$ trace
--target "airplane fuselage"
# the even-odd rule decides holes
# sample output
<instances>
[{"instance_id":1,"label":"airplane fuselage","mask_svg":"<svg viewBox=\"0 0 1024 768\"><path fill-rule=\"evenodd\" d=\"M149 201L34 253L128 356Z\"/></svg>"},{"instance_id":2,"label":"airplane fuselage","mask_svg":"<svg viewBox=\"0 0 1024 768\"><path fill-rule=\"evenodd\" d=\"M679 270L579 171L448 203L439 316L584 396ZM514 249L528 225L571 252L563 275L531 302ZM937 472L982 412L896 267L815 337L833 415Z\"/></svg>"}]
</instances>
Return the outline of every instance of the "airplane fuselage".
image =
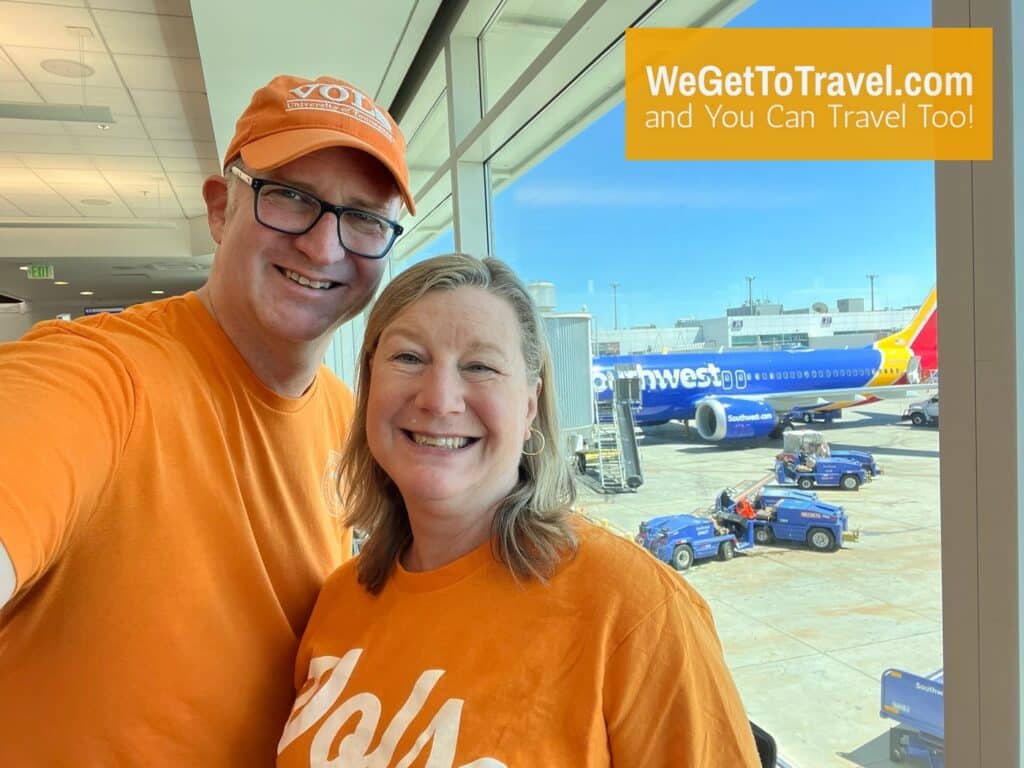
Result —
<instances>
[{"instance_id":1,"label":"airplane fuselage","mask_svg":"<svg viewBox=\"0 0 1024 768\"><path fill-rule=\"evenodd\" d=\"M594 391L599 399L610 399L616 366L629 366L639 371L642 406L636 412L637 421L642 424L694 418L698 402L710 397L755 399L763 396L808 391L839 390L895 383L905 374L905 367L885 360L883 352L872 347L851 349L761 351L718 353L686 353L658 355L603 356L594 359L592 371Z\"/></svg>"}]
</instances>

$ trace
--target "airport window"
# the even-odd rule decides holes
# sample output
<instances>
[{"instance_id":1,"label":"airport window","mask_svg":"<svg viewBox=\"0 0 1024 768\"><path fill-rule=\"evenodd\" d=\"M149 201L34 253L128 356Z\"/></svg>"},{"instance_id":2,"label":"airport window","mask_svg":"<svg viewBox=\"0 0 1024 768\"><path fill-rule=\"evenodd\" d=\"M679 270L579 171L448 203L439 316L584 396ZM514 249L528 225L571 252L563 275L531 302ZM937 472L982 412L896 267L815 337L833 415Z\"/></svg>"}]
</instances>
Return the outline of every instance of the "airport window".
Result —
<instances>
[{"instance_id":1,"label":"airport window","mask_svg":"<svg viewBox=\"0 0 1024 768\"><path fill-rule=\"evenodd\" d=\"M410 183L414 195L418 195L437 172L448 155L449 130L444 55L438 57L430 68L423 82L402 118L402 128L407 140L407 164L409 169Z\"/></svg>"},{"instance_id":2,"label":"airport window","mask_svg":"<svg viewBox=\"0 0 1024 768\"><path fill-rule=\"evenodd\" d=\"M483 62L485 109L492 107L508 90L514 81L554 38L583 4L583 0L508 0L496 4L500 9L484 30L480 38L480 45Z\"/></svg>"},{"instance_id":3,"label":"airport window","mask_svg":"<svg viewBox=\"0 0 1024 768\"><path fill-rule=\"evenodd\" d=\"M564 73L565 90L501 143L487 160L492 197L494 254L510 263L527 282L550 282L555 313L589 313L593 341L599 354L618 355L629 334L672 328L680 318L708 318L688 352L716 354L722 344L752 352L801 345L815 355L822 340L804 333L754 333L731 335L726 309L746 303L750 269L724 267L753 249L766 250L762 263L791 263L794 237L836 276L793 285L793 274L758 273L753 289L789 308L855 292L835 266L843 262L834 237L842 232L845 251L883 254L883 260L866 268L883 274L894 234L917 245L914 252L928 254L935 213L930 163L630 163L622 158L623 107L606 95L621 87L622 43L603 48L583 71ZM828 766L885 759L889 723L877 717L881 671L900 664L926 675L942 665L936 435L901 423L897 400L869 405L845 407L835 423L807 425L842 447L875 448L887 474L855 493L815 488L822 502L843 504L853 526L870 535L817 558L800 544L748 552L727 563L699 562L682 576L695 585L711 604L729 661L752 720L765 722L796 765ZM645 483L634 493L618 495L596 491L593 472L579 477L583 507L600 505L603 517L631 538L640 523L676 504L680 513L708 506L726 469L738 484L764 470L765 448L774 456L783 438L759 437L755 448L727 453L701 449L700 464L681 465L679 444L702 443L691 418L687 432L677 422L640 428L657 439L640 444ZM526 83L518 82L530 59L542 50L584 2L537 3L506 2L481 35L486 110ZM802 391L816 392L841 376L869 377L895 372L890 365L826 368L810 356L803 370L748 369L743 379L760 383L753 396L771 392L773 381L803 380ZM751 26L871 26L853 10L840 19L822 3L798 18L779 0L758 0L737 18ZM449 249L453 243L449 198L399 241L410 262ZM933 262L917 284L905 286L890 278L891 303L901 306L922 299L935 278ZM885 447L906 444L929 463L927 482ZM650 26L677 25L684 3L667 2L651 15ZM895 525L887 511L897 499L905 499L916 526ZM751 601L736 594L736 579L773 585ZM779 702L810 702L821 715L822 726L809 728L799 708ZM724 287L710 301L705 291L678 291L678 286L703 281ZM668 232L656 233L642 223L652 213L672 217ZM914 568L892 555L897 536L913 554ZM928 26L928 11L922 0L909 0L920 17L909 26ZM645 348L661 351L666 344L652 332ZM781 585L773 576L783 572L800 576ZM897 17L887 16L875 25L900 25ZM693 247L677 248L682 232ZM917 584L899 582L913 570ZM521 44L542 26L549 31ZM869 9L882 16L885 3ZM585 436L592 425L576 425Z\"/></svg>"}]
</instances>

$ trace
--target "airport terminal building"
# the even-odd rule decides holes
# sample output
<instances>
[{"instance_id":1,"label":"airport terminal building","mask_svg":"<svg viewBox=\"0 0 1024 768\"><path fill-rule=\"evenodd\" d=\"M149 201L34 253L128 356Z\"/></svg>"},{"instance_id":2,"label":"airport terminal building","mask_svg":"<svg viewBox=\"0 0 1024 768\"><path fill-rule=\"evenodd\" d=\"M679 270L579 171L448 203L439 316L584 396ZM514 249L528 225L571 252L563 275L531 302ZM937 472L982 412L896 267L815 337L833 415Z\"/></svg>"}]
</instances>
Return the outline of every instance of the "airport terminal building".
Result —
<instances>
[{"instance_id":1,"label":"airport terminal building","mask_svg":"<svg viewBox=\"0 0 1024 768\"><path fill-rule=\"evenodd\" d=\"M779 304L755 304L752 313L747 305L729 309L724 317L695 320L680 320L672 327L637 327L626 329L596 329L596 351L598 355L671 353L711 349L779 349L799 347L818 348L840 348L865 346L906 326L914 316L918 307L864 311L862 299L852 300L839 300L834 308L819 302L809 308L786 310Z\"/></svg>"}]
</instances>

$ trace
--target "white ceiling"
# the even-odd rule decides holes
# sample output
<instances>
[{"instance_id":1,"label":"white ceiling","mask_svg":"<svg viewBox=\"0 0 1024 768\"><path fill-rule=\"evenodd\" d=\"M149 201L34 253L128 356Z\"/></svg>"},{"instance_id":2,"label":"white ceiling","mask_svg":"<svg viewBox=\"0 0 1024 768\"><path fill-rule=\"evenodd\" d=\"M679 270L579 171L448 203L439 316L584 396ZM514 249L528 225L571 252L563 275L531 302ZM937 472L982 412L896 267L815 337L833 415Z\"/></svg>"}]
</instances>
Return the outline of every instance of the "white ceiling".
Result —
<instances>
[{"instance_id":1,"label":"white ceiling","mask_svg":"<svg viewBox=\"0 0 1024 768\"><path fill-rule=\"evenodd\" d=\"M0 291L48 307L88 289L95 304L124 304L151 298L151 291L181 292L203 283L213 254L200 193L204 177L219 170L218 147L224 150L253 91L279 73L330 74L357 83L383 105L391 106L437 13L452 9L442 0L305 0L279 3L257 0L0 0L0 101L109 105L115 121L106 131L91 124L0 119ZM622 30L629 26L717 26L754 0L666 0L652 8L650 0L470 0L462 9L452 33L461 39L480 39L484 52L485 115L468 136L458 141L457 160L490 163L495 190L527 170L622 98ZM451 224L452 216L448 111L444 56L417 64L425 70L400 122L410 144L408 156L420 217L402 219L408 230L394 256L402 260ZM42 65L52 58L86 64L93 72L84 81L50 73ZM19 265L49 263L70 286L27 280ZM180 261L177 272L158 266Z\"/></svg>"},{"instance_id":2,"label":"white ceiling","mask_svg":"<svg viewBox=\"0 0 1024 768\"><path fill-rule=\"evenodd\" d=\"M197 45L187 0L64 0L60 2L0 2L0 101L109 105L115 121L104 130L91 123L65 123L30 120L0 120L0 215L6 218L79 217L91 219L186 218L202 214L201 182L206 174L217 171L217 157ZM48 59L83 63L94 71L84 78L53 75L42 67Z\"/></svg>"},{"instance_id":3,"label":"white ceiling","mask_svg":"<svg viewBox=\"0 0 1024 768\"><path fill-rule=\"evenodd\" d=\"M180 291L198 287L205 279L213 246L206 234L201 185L206 176L219 171L218 146L225 147L253 90L278 73L336 74L359 83L386 105L391 102L441 0L389 0L371 5L359 0L312 0L282 5L241 0L145 0L0 0L0 101L109 106L115 121L104 129L90 123L0 119L0 292L29 300L52 302L81 290L93 290L96 304L116 296L121 302L151 298L151 290ZM56 280L67 280L71 286L28 280L18 267L28 263L54 264ZM55 75L42 66L52 59L90 68L86 78ZM155 266L177 260L189 265L175 273Z\"/></svg>"}]
</instances>

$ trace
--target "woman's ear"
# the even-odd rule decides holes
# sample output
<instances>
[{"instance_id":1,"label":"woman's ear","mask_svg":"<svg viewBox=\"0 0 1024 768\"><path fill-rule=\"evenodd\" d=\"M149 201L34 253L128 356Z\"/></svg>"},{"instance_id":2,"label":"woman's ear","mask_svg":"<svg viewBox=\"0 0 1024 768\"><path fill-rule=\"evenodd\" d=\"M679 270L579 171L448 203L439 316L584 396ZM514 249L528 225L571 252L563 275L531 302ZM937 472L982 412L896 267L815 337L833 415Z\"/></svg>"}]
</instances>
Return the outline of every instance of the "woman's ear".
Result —
<instances>
[{"instance_id":1,"label":"woman's ear","mask_svg":"<svg viewBox=\"0 0 1024 768\"><path fill-rule=\"evenodd\" d=\"M538 403L540 395L542 391L542 381L539 376L532 391L529 396L527 406L527 426L524 441L530 439L531 430L538 412Z\"/></svg>"}]
</instances>

